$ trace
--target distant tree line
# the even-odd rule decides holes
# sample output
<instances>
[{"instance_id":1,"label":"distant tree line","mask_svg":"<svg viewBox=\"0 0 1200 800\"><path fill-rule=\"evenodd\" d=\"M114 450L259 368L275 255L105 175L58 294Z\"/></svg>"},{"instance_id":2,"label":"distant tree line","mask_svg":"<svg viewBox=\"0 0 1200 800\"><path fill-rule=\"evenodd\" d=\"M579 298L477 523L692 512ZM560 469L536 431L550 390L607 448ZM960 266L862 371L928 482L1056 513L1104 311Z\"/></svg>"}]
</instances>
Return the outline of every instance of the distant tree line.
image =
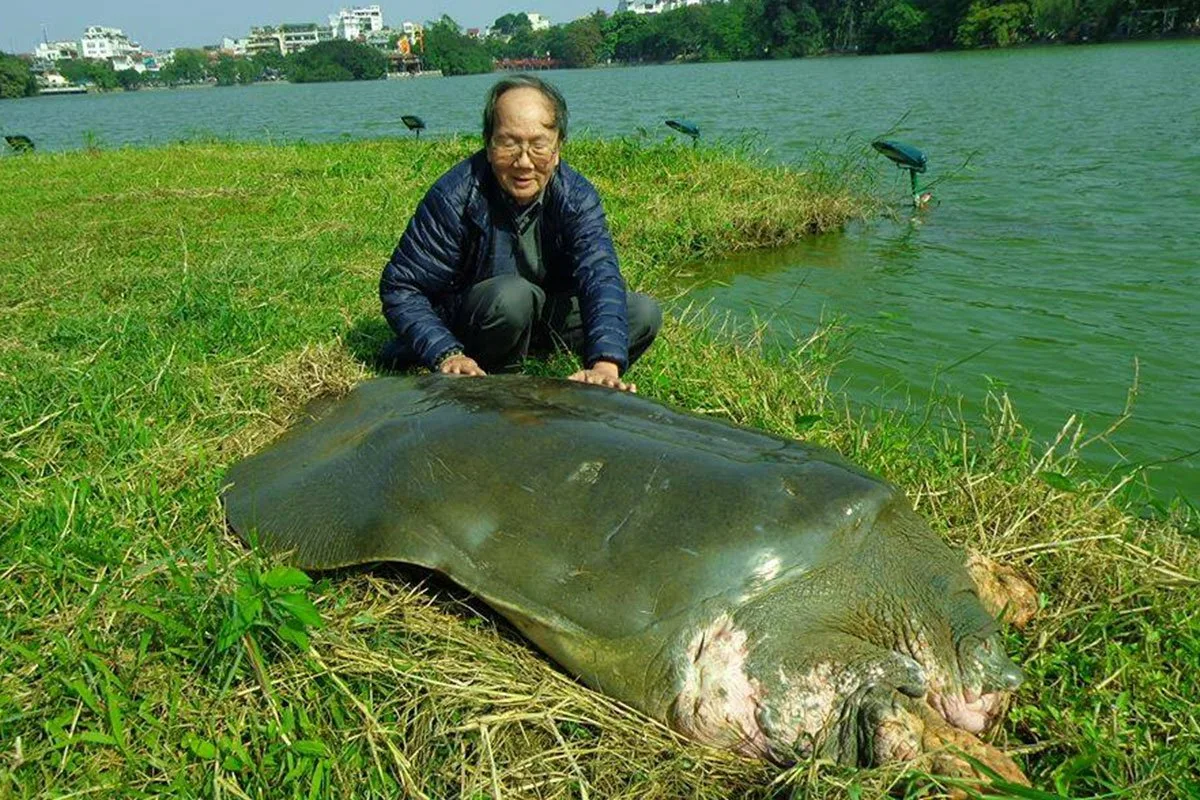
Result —
<instances>
[{"instance_id":1,"label":"distant tree line","mask_svg":"<svg viewBox=\"0 0 1200 800\"><path fill-rule=\"evenodd\" d=\"M1200 35L1200 0L877 0L733 0L690 6L654 15L598 13L535 33L524 13L506 14L496 20L485 46L495 59L552 58L574 68L609 62L633 63L681 60L710 61L798 57L829 52L887 53L952 48L1002 47L1029 41L1095 41L1163 35Z\"/></svg>"},{"instance_id":2,"label":"distant tree line","mask_svg":"<svg viewBox=\"0 0 1200 800\"><path fill-rule=\"evenodd\" d=\"M567 67L587 67L603 63L638 63L789 58L831 52L894 53L950 48L1003 47L1030 41L1098 41L1166 35L1200 35L1200 0L1171 0L1164 7L1159 0L729 0L686 7L654 15L597 13L536 32L524 12L504 14L493 23L493 35L484 41L465 35L455 21L446 15L425 27L424 67L450 75L490 72L498 59L550 58ZM176 49L173 61L157 72L115 71L109 62L82 59L59 61L56 68L73 83L131 90L147 84L172 86L213 81L224 86L281 78L296 82L371 80L387 75L387 55L363 43L333 40L285 57L272 51L244 58L197 49ZM29 96L38 90L27 59L0 53L0 98Z\"/></svg>"},{"instance_id":3,"label":"distant tree line","mask_svg":"<svg viewBox=\"0 0 1200 800\"><path fill-rule=\"evenodd\" d=\"M321 43L287 57L272 51L252 56L237 56L200 49L181 48L174 51L173 60L156 71L114 70L109 60L65 59L55 63L55 69L69 81L78 85L92 85L104 90L122 89L135 90L144 86L175 86L213 82L222 86L247 84L262 80L285 79L295 82L310 82L378 79L387 76L387 56L376 48L356 42L336 40ZM37 93L37 84L26 60L0 53L0 98Z\"/></svg>"}]
</instances>

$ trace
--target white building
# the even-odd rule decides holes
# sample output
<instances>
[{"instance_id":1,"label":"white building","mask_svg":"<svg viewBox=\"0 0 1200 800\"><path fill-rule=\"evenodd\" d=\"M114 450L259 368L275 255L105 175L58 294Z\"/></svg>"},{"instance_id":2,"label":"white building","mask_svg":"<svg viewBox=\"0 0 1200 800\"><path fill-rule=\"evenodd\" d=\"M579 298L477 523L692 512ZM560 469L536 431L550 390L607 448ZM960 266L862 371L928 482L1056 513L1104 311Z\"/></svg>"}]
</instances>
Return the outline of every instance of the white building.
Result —
<instances>
[{"instance_id":1,"label":"white building","mask_svg":"<svg viewBox=\"0 0 1200 800\"><path fill-rule=\"evenodd\" d=\"M368 34L382 30L384 26L382 12L379 5L366 6L350 8L342 8L338 13L329 15L329 23L334 37L349 40L355 40Z\"/></svg>"},{"instance_id":2,"label":"white building","mask_svg":"<svg viewBox=\"0 0 1200 800\"><path fill-rule=\"evenodd\" d=\"M285 24L278 26L277 35L284 55L300 52L321 42L328 41L334 38L332 30L327 26L320 26L315 23L303 23L299 24Z\"/></svg>"},{"instance_id":3,"label":"white building","mask_svg":"<svg viewBox=\"0 0 1200 800\"><path fill-rule=\"evenodd\" d=\"M283 56L284 52L283 36L282 32L271 26L264 26L260 27L252 27L246 45L247 54L251 56L266 52L273 52Z\"/></svg>"},{"instance_id":4,"label":"white building","mask_svg":"<svg viewBox=\"0 0 1200 800\"><path fill-rule=\"evenodd\" d=\"M36 60L42 62L54 62L59 60L79 58L81 49L79 41L60 41L49 43L45 42L39 43L36 48L34 54Z\"/></svg>"},{"instance_id":5,"label":"white building","mask_svg":"<svg viewBox=\"0 0 1200 800\"><path fill-rule=\"evenodd\" d=\"M141 59L135 61L128 56L119 56L111 59L111 63L114 71L119 72L129 70L133 70L141 74L146 72L147 68Z\"/></svg>"},{"instance_id":6,"label":"white building","mask_svg":"<svg viewBox=\"0 0 1200 800\"><path fill-rule=\"evenodd\" d=\"M525 12L526 17L529 19L532 31L537 31L548 30L550 27L550 22L548 18L541 14L536 12Z\"/></svg>"},{"instance_id":7,"label":"white building","mask_svg":"<svg viewBox=\"0 0 1200 800\"><path fill-rule=\"evenodd\" d=\"M133 56L140 53L140 45L132 41L118 28L111 28L103 26L88 26L81 40L81 53L84 58L95 59L108 59Z\"/></svg>"},{"instance_id":8,"label":"white building","mask_svg":"<svg viewBox=\"0 0 1200 800\"><path fill-rule=\"evenodd\" d=\"M637 14L656 14L689 6L702 4L703 0L619 0L617 7L617 13L630 12Z\"/></svg>"},{"instance_id":9,"label":"white building","mask_svg":"<svg viewBox=\"0 0 1200 800\"><path fill-rule=\"evenodd\" d=\"M248 38L235 39L230 37L223 37L220 48L221 50L229 53L234 56L244 56L247 54Z\"/></svg>"}]
</instances>

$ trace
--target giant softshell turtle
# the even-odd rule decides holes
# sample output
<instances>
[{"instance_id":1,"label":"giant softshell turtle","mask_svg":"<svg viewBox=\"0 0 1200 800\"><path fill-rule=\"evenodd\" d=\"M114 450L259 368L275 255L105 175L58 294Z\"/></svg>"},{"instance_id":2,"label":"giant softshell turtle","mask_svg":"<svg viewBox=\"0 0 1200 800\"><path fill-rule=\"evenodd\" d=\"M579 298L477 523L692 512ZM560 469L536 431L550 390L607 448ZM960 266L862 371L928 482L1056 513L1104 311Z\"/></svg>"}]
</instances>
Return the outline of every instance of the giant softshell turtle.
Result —
<instances>
[{"instance_id":1,"label":"giant softshell turtle","mask_svg":"<svg viewBox=\"0 0 1200 800\"><path fill-rule=\"evenodd\" d=\"M785 763L814 754L857 765L907 759L948 743L967 750L1013 779L1020 775L1010 760L973 737L992 723L1003 693L1019 684L1021 674L1000 650L997 628L959 556L929 530L896 488L825 449L677 411L634 395L565 381L512 376L457 378L434 376L372 379L230 471L224 499L229 522L242 536L289 556L300 567L323 569L379 561L405 561L441 572L494 607L553 659L585 682L704 742Z\"/></svg>"}]
</instances>

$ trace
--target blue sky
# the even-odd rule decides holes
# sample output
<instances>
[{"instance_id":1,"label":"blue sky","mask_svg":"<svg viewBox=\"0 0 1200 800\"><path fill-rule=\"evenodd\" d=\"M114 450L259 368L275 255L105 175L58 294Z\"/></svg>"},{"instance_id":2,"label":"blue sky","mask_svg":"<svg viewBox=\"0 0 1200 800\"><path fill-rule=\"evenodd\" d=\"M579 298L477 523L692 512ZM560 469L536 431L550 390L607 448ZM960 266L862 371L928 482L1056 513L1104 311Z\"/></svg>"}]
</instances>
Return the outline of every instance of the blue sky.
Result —
<instances>
[{"instance_id":1,"label":"blue sky","mask_svg":"<svg viewBox=\"0 0 1200 800\"><path fill-rule=\"evenodd\" d=\"M136 0L56 0L46 3L13 1L0 16L0 49L11 52L31 52L41 39L43 23L51 40L78 39L88 24L122 28L127 35L149 48L156 49L217 43L222 36L244 36L251 25L312 21L325 22L328 14L357 3L338 0L260 0L248 3L235 0L195 0L189 3ZM470 27L486 25L502 14L518 10L538 11L556 23L584 16L599 7L612 12L617 0L541 0L541 5L523 7L510 0L380 0L385 20L389 25L409 19L423 21L449 14L462 25Z\"/></svg>"}]
</instances>

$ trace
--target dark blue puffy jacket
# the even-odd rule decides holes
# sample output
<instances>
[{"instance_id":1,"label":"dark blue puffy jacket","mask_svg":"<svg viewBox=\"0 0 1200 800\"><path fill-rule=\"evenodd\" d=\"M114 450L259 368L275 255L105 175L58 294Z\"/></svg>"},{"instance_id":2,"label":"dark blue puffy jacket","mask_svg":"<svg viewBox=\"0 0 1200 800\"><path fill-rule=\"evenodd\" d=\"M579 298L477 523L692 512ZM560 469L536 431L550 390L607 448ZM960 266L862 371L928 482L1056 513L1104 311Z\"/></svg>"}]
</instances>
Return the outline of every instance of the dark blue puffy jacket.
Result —
<instances>
[{"instance_id":1,"label":"dark blue puffy jacket","mask_svg":"<svg viewBox=\"0 0 1200 800\"><path fill-rule=\"evenodd\" d=\"M407 343L425 365L432 366L447 352L463 346L446 326L464 289L490 276L488 260L495 230L486 193L497 185L483 149L449 170L435 183L418 206L383 273L379 290L385 317L401 341ZM586 339L585 362L588 366L598 360L613 361L624 371L628 360L628 335L626 291L597 191L583 176L561 161L545 191L540 232L547 291L568 291L578 296Z\"/></svg>"}]
</instances>

